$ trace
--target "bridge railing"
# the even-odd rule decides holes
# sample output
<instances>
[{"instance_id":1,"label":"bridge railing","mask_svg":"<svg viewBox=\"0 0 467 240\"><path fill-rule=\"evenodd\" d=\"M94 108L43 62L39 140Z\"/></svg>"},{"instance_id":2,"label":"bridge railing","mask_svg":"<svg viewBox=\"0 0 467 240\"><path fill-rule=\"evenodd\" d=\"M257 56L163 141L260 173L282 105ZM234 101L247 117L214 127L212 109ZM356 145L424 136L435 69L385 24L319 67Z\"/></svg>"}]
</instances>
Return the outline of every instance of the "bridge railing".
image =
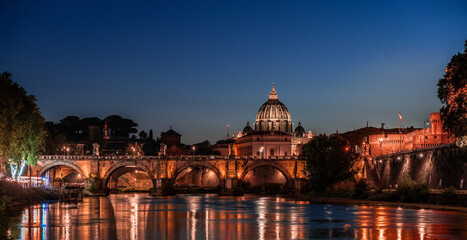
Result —
<instances>
[{"instance_id":1,"label":"bridge railing","mask_svg":"<svg viewBox=\"0 0 467 240\"><path fill-rule=\"evenodd\" d=\"M39 160L69 160L73 161L86 160L184 160L182 161L191 160L254 160L275 160L279 161L284 160L301 160L301 158L297 156L278 156L263 158L259 156L232 156L206 155L188 155L166 156L147 156L125 155L105 155L101 156L89 155L43 155L39 157Z\"/></svg>"},{"instance_id":2,"label":"bridge railing","mask_svg":"<svg viewBox=\"0 0 467 240\"><path fill-rule=\"evenodd\" d=\"M424 152L435 151L445 148L450 148L456 145L454 144L442 144L444 145L439 145L431 147L421 148L410 150L398 152L390 153L383 155L374 156L373 159L376 160L382 161L387 159L390 158L396 157L407 154L423 154Z\"/></svg>"}]
</instances>

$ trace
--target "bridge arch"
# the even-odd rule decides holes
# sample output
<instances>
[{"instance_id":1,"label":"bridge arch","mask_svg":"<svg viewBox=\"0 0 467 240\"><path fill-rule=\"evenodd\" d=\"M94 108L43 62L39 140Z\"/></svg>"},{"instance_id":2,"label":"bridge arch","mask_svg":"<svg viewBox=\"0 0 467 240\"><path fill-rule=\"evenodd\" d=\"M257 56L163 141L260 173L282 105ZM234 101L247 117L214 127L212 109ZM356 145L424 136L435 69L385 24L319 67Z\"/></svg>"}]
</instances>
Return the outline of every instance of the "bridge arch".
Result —
<instances>
[{"instance_id":1,"label":"bridge arch","mask_svg":"<svg viewBox=\"0 0 467 240\"><path fill-rule=\"evenodd\" d=\"M209 169L215 173L219 179L221 185L223 184L224 180L222 175L218 168L214 165L210 163L203 161L190 161L177 168L173 176L171 181L175 184L175 182L181 173L186 169L190 167L204 167Z\"/></svg>"},{"instance_id":2,"label":"bridge arch","mask_svg":"<svg viewBox=\"0 0 467 240\"><path fill-rule=\"evenodd\" d=\"M290 175L290 174L287 169L280 164L275 162L269 161L260 161L262 162L258 162L246 167L246 168L242 173L240 178L239 179L242 183L245 177L248 173L256 168L261 167L272 167L276 169L282 173L285 177L288 183L289 183L295 179Z\"/></svg>"},{"instance_id":3,"label":"bridge arch","mask_svg":"<svg viewBox=\"0 0 467 240\"><path fill-rule=\"evenodd\" d=\"M146 165L139 162L133 161L123 161L125 162L116 163L112 164L112 165L106 172L102 180L102 188L106 190L108 182L109 181L113 173L122 168L129 167L134 167L140 169L146 173L147 173L150 179L154 178L152 173L151 171Z\"/></svg>"},{"instance_id":4,"label":"bridge arch","mask_svg":"<svg viewBox=\"0 0 467 240\"><path fill-rule=\"evenodd\" d=\"M38 176L41 176L47 171L54 167L61 166L66 166L71 168L80 174L81 176L86 177L87 177L79 166L72 162L64 161L54 161L54 162L47 164L43 165L38 172Z\"/></svg>"}]
</instances>

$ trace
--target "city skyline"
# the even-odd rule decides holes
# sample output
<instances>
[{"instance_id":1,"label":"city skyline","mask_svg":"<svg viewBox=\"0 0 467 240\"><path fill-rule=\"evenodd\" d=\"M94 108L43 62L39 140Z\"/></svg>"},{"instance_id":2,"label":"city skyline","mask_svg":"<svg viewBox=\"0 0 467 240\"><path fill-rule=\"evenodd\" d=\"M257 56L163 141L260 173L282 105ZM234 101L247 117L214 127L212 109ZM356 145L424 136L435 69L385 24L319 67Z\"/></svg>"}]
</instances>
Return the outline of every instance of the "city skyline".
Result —
<instances>
[{"instance_id":1,"label":"city skyline","mask_svg":"<svg viewBox=\"0 0 467 240\"><path fill-rule=\"evenodd\" d=\"M378 128L383 121L389 129L398 127L398 110L402 113L404 126L420 127L431 112L438 112L441 105L436 95L437 83L452 55L460 51L467 36L466 2L452 1L448 4L431 2L417 3L306 3L291 5L284 3L239 3L235 6L224 3L155 3L142 6L116 6L104 3L2 3L0 23L6 34L0 37L0 70L13 73L13 79L37 97L39 107L47 120L56 122L69 115L103 118L114 114L135 120L138 130L153 130L156 137L171 126L182 135L182 142L190 144L207 140L213 142L225 138L228 123L231 135L243 129L247 121L252 124L261 105L266 101L274 81L279 98L288 108L295 126L300 122L305 129L318 133L344 132L370 125Z\"/></svg>"}]
</instances>

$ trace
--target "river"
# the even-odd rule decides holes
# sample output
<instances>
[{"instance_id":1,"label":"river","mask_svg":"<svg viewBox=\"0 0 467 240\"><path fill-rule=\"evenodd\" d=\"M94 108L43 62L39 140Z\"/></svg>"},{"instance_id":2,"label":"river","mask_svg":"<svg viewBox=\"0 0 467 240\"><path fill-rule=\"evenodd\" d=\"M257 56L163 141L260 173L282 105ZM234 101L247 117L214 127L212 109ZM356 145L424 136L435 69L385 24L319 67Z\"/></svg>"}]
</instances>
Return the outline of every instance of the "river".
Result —
<instances>
[{"instance_id":1,"label":"river","mask_svg":"<svg viewBox=\"0 0 467 240\"><path fill-rule=\"evenodd\" d=\"M118 194L105 197L86 198L78 204L66 203L55 203L35 205L28 207L9 219L11 228L8 233L11 239L77 239L81 240L94 239L268 239L390 239L467 239L467 214L461 212L424 209L409 209L380 206L357 206L312 204L302 201L295 201L281 197L259 196L250 195L239 197L220 197L216 195L180 195L168 197L152 197L145 194Z\"/></svg>"}]
</instances>

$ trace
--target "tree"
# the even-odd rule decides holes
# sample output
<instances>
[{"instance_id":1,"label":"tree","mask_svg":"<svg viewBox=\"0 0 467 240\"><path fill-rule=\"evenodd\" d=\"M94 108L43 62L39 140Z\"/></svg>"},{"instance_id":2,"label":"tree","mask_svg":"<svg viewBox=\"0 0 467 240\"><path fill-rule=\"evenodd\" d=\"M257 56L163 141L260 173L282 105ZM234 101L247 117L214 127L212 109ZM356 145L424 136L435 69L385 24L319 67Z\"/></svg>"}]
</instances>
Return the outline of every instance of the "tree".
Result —
<instances>
[{"instance_id":1,"label":"tree","mask_svg":"<svg viewBox=\"0 0 467 240\"><path fill-rule=\"evenodd\" d=\"M101 124L102 124L102 120L96 117L88 117L86 118L80 119L76 124L78 131L78 139L83 141L89 139L89 127L92 126L97 126L102 127Z\"/></svg>"},{"instance_id":2,"label":"tree","mask_svg":"<svg viewBox=\"0 0 467 240\"><path fill-rule=\"evenodd\" d=\"M153 131L154 130L150 129L149 136L148 135L148 140L152 141L153 139L154 141L153 135Z\"/></svg>"},{"instance_id":3,"label":"tree","mask_svg":"<svg viewBox=\"0 0 467 240\"><path fill-rule=\"evenodd\" d=\"M137 129L135 127L138 125L130 119L126 119L121 117L122 116L115 115L111 115L103 120L108 126L108 127L110 131L110 135L113 136L128 138L129 134L133 133L137 133Z\"/></svg>"},{"instance_id":4,"label":"tree","mask_svg":"<svg viewBox=\"0 0 467 240\"><path fill-rule=\"evenodd\" d=\"M37 101L34 95L27 95L25 89L11 79L12 74L5 72L0 75L0 160L9 167L13 178L16 179L21 175L23 170L26 165L35 165L42 150L44 150L46 132L44 128L45 124L45 120L41 114L36 102Z\"/></svg>"},{"instance_id":5,"label":"tree","mask_svg":"<svg viewBox=\"0 0 467 240\"><path fill-rule=\"evenodd\" d=\"M139 135L140 140L146 140L148 137L147 133L143 130L141 131L140 131L138 135Z\"/></svg>"},{"instance_id":6,"label":"tree","mask_svg":"<svg viewBox=\"0 0 467 240\"><path fill-rule=\"evenodd\" d=\"M329 137L325 135L316 136L307 143L303 145L302 154L306 162L305 172L308 178L312 190L318 192L322 192L329 188L331 188L334 184L342 181L351 179L357 172L354 168L354 164L357 159L357 154L353 153L349 145L349 142L339 135L335 134Z\"/></svg>"},{"instance_id":7,"label":"tree","mask_svg":"<svg viewBox=\"0 0 467 240\"><path fill-rule=\"evenodd\" d=\"M148 155L153 156L157 155L159 151L159 144L154 140L148 140L143 143L142 150L144 153L144 155Z\"/></svg>"},{"instance_id":8,"label":"tree","mask_svg":"<svg viewBox=\"0 0 467 240\"><path fill-rule=\"evenodd\" d=\"M438 96L443 106L440 110L444 130L453 134L459 138L467 136L467 39L464 46L464 53L458 53L452 57L446 68L446 71L443 78L439 79L438 84Z\"/></svg>"},{"instance_id":9,"label":"tree","mask_svg":"<svg viewBox=\"0 0 467 240\"><path fill-rule=\"evenodd\" d=\"M59 122L58 127L59 131L64 133L67 138L68 139L76 141L78 140L78 134L79 130L78 127L78 123L80 120L80 118L76 116L68 116L61 120L60 119L60 124Z\"/></svg>"}]
</instances>

